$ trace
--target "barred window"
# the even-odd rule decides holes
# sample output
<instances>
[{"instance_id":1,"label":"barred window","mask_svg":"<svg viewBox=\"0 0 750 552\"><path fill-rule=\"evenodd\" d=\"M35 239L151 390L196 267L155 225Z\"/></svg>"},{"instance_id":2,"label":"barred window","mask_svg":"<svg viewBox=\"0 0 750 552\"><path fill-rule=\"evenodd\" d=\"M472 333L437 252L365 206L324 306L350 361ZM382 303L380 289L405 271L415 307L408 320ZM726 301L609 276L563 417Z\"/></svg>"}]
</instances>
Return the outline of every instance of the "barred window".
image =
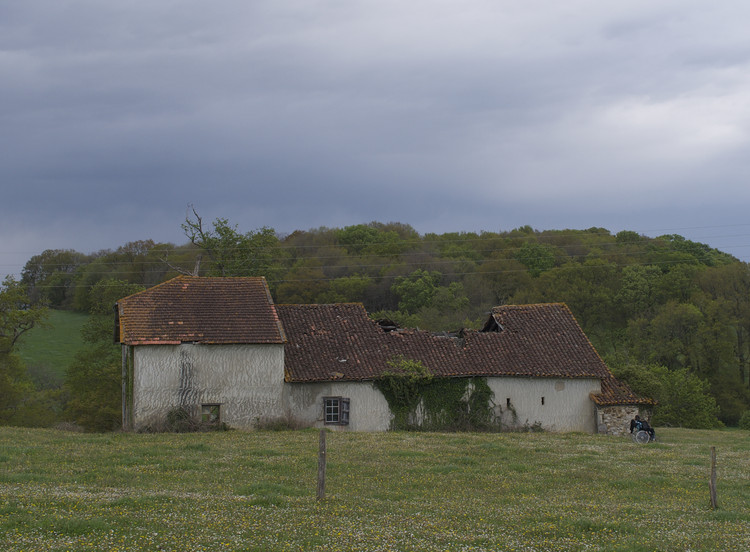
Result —
<instances>
[{"instance_id":1,"label":"barred window","mask_svg":"<svg viewBox=\"0 0 750 552\"><path fill-rule=\"evenodd\" d=\"M336 425L348 425L349 421L350 399L341 397L324 397L324 418L325 424Z\"/></svg>"}]
</instances>

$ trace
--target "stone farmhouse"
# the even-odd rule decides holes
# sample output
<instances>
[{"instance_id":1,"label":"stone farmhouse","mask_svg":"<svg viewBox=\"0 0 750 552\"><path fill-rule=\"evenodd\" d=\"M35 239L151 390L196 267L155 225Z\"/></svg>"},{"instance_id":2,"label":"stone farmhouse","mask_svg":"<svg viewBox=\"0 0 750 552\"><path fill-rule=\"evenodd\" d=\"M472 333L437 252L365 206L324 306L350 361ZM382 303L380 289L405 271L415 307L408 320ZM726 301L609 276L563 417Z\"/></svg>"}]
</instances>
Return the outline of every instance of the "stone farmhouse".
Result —
<instances>
[{"instance_id":1,"label":"stone farmhouse","mask_svg":"<svg viewBox=\"0 0 750 552\"><path fill-rule=\"evenodd\" d=\"M653 401L635 396L625 384L615 379L564 303L494 307L481 331L466 330L453 337L387 327L369 318L362 304L298 305L274 305L265 278L202 278L181 276L120 300L116 305L115 340L122 345L123 428L136 431L165 418L171 410L181 407L205 421L221 421L232 427L250 429L265 421L293 420L296 425L358 431L381 431L389 429L394 415L374 381L392 368L393 358L419 360L435 378L483 378L494 395L491 406L506 428L538 425L549 431L576 431L618 434L627 430L629 420Z\"/></svg>"}]
</instances>

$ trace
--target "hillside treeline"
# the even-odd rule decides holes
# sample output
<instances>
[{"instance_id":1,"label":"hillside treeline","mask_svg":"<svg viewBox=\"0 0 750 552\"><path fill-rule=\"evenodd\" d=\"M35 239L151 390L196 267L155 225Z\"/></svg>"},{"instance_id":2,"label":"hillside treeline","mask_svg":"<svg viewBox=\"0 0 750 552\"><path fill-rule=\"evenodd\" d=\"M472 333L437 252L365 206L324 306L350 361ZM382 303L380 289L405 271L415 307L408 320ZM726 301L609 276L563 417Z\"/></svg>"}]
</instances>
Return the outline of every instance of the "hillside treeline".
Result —
<instances>
[{"instance_id":1,"label":"hillside treeline","mask_svg":"<svg viewBox=\"0 0 750 552\"><path fill-rule=\"evenodd\" d=\"M601 355L618 375L628 380L637 391L648 393L678 411L662 417L661 422L708 426L717 416L722 422L735 426L750 404L750 268L728 254L673 234L650 238L628 230L614 234L603 228L539 231L527 226L505 232L420 234L407 224L376 222L339 228L318 228L279 236L271 227L243 232L222 218L208 225L195 213L182 225L188 240L182 245L144 240L88 255L73 250L48 250L28 260L21 277L32 301L54 308L88 312L102 308L95 300L109 284L151 286L180 274L266 277L276 303L362 302L373 317L389 319L404 327L443 331L482 326L492 305L563 301L568 305ZM709 421L686 421L693 407L709 412ZM713 400L697 407L687 385Z\"/></svg>"}]
</instances>

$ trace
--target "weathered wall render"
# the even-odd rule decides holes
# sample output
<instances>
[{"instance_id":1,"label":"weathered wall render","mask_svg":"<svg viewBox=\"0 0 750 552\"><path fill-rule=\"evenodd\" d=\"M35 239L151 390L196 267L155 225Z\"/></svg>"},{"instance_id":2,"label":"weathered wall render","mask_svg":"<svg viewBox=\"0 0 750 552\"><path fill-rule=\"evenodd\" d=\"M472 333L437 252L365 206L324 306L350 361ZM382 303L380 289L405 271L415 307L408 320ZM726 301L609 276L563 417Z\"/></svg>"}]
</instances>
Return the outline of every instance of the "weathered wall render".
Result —
<instances>
[{"instance_id":1,"label":"weathered wall render","mask_svg":"<svg viewBox=\"0 0 750 552\"><path fill-rule=\"evenodd\" d=\"M134 348L133 404L132 413L134 429L138 429L153 420L164 419L170 410L177 407L184 407L198 415L202 404L219 404L221 409L221 419L232 427L251 428L256 420L282 412L283 364L283 344L227 345L183 344L177 345L138 346Z\"/></svg>"}]
</instances>

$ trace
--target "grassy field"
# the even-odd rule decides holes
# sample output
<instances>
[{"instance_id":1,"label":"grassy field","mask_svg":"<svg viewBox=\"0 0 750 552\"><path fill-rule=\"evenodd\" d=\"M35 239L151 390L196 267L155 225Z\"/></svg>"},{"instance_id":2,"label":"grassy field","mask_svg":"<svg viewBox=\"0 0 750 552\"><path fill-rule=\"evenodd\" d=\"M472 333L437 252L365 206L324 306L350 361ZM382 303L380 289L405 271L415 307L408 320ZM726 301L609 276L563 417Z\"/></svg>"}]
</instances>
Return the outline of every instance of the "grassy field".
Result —
<instances>
[{"instance_id":1,"label":"grassy field","mask_svg":"<svg viewBox=\"0 0 750 552\"><path fill-rule=\"evenodd\" d=\"M63 381L66 368L76 353L83 345L80 334L81 328L88 318L86 314L54 310L50 310L47 322L47 327L36 327L23 336L18 349L19 353L29 370L33 379L43 387L53 387Z\"/></svg>"},{"instance_id":2,"label":"grassy field","mask_svg":"<svg viewBox=\"0 0 750 552\"><path fill-rule=\"evenodd\" d=\"M0 549L5 551L162 550L180 551L395 550L401 551L590 550L625 551L750 550L750 433L739 431L660 430L657 444L635 445L628 438L591 435L520 434L328 433L327 498L321 502L315 500L318 436L317 431L149 435L127 434L78 434L47 430L1 428L0 433ZM719 510L709 509L710 445L717 446Z\"/></svg>"}]
</instances>

